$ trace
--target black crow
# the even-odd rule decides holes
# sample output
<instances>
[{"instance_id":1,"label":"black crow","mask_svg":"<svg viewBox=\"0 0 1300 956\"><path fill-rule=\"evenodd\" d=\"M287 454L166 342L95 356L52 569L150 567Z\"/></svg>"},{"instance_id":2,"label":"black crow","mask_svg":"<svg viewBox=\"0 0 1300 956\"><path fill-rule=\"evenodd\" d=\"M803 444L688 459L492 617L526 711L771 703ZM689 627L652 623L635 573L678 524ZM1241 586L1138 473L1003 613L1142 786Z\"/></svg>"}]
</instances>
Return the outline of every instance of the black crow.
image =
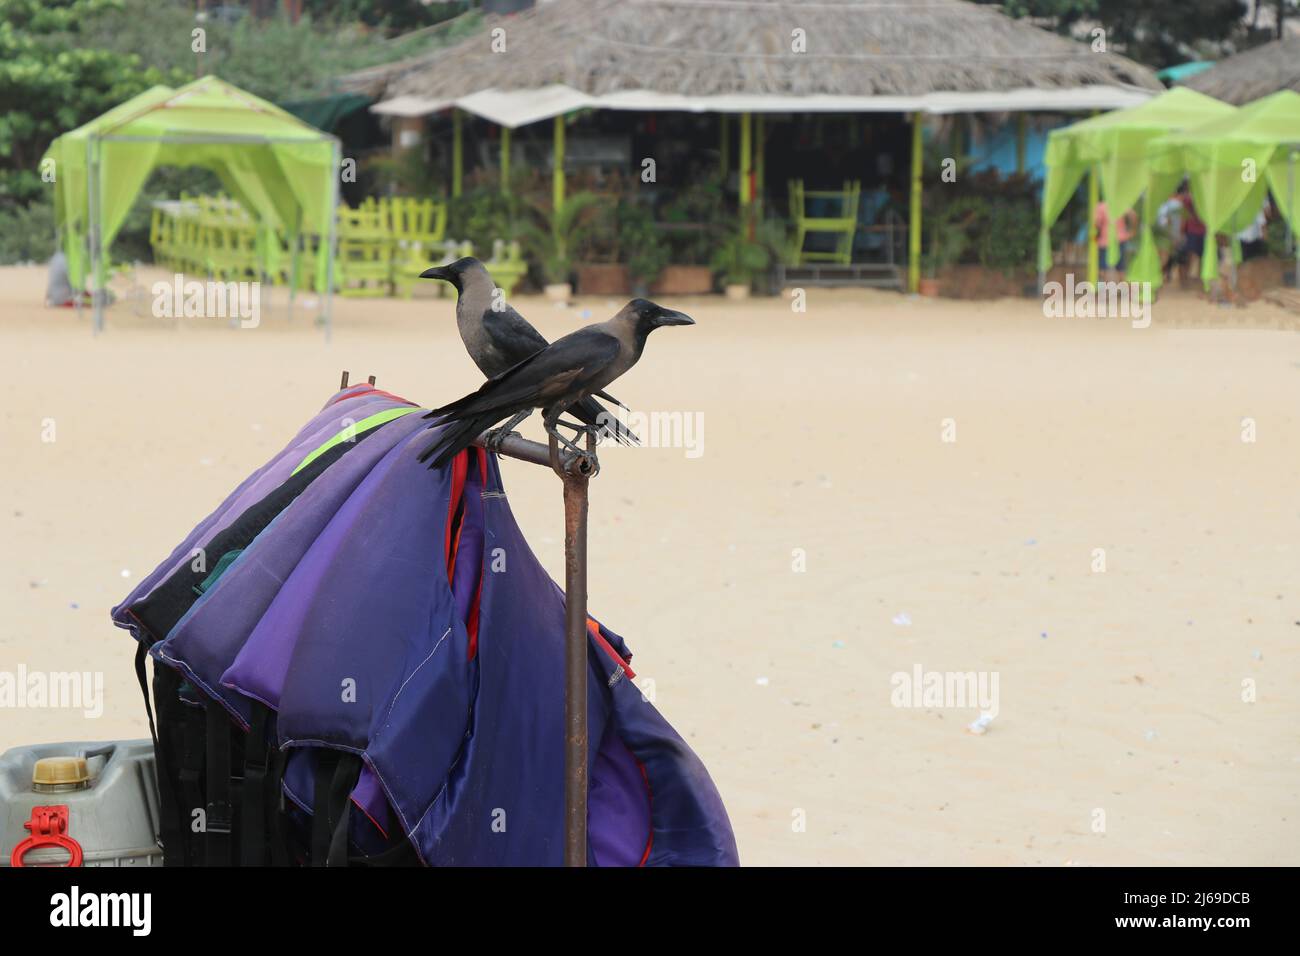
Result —
<instances>
[{"instance_id":1,"label":"black crow","mask_svg":"<svg viewBox=\"0 0 1300 956\"><path fill-rule=\"evenodd\" d=\"M638 362L649 333L660 326L695 324L689 316L640 298L631 301L610 320L582 328L561 338L507 370L489 379L475 392L425 415L446 426L435 442L420 455L421 462L432 458L431 469L443 466L474 441L477 435L503 419L536 408L542 408L545 430L568 448L578 448L555 429L561 416L616 379Z\"/></svg>"},{"instance_id":2,"label":"black crow","mask_svg":"<svg viewBox=\"0 0 1300 956\"><path fill-rule=\"evenodd\" d=\"M421 277L447 281L457 289L456 319L459 333L469 355L485 376L491 379L548 346L547 340L513 307L497 299L497 288L484 264L474 257L465 257L447 265L431 268L421 273ZM593 397L587 397L570 409L570 414L588 426L600 426L603 431L623 444L638 444L637 436L611 415ZM495 433L501 438L531 414L531 409L522 412ZM610 395L598 390L596 395L622 407L627 407Z\"/></svg>"}]
</instances>

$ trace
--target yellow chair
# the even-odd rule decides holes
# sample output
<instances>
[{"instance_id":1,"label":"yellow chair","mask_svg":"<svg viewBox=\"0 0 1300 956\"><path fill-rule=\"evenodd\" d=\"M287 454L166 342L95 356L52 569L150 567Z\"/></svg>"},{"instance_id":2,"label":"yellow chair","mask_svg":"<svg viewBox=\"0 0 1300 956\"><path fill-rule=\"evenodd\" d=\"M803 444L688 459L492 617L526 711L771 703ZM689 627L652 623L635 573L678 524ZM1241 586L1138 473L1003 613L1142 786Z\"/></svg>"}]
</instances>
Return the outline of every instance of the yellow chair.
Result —
<instances>
[{"instance_id":1,"label":"yellow chair","mask_svg":"<svg viewBox=\"0 0 1300 956\"><path fill-rule=\"evenodd\" d=\"M436 263L432 261L443 246L448 213L446 204L429 199L419 199L412 197L393 197L380 200L380 208L393 240L392 263L392 280L396 294L409 299L420 273Z\"/></svg>"},{"instance_id":2,"label":"yellow chair","mask_svg":"<svg viewBox=\"0 0 1300 956\"><path fill-rule=\"evenodd\" d=\"M485 264L497 285L509 297L520 280L527 272L528 266L523 258L519 242L515 241L506 242L498 239L494 241L493 258Z\"/></svg>"},{"instance_id":3,"label":"yellow chair","mask_svg":"<svg viewBox=\"0 0 1300 956\"><path fill-rule=\"evenodd\" d=\"M846 266L851 264L853 242L856 231L861 186L859 181L845 181L842 190L818 191L806 190L802 180L790 180L789 185L790 211L795 230L789 258L791 265L801 265L807 262L829 262ZM805 238L809 233L830 234L836 237L834 249L827 251L808 251L803 249ZM809 199L821 204L833 203L838 206L838 216L808 215L807 204Z\"/></svg>"},{"instance_id":4,"label":"yellow chair","mask_svg":"<svg viewBox=\"0 0 1300 956\"><path fill-rule=\"evenodd\" d=\"M357 210L341 204L338 213L338 247L335 270L335 279L341 296L383 296L388 295L392 272L393 247L392 239L378 204L373 200L367 200Z\"/></svg>"}]
</instances>

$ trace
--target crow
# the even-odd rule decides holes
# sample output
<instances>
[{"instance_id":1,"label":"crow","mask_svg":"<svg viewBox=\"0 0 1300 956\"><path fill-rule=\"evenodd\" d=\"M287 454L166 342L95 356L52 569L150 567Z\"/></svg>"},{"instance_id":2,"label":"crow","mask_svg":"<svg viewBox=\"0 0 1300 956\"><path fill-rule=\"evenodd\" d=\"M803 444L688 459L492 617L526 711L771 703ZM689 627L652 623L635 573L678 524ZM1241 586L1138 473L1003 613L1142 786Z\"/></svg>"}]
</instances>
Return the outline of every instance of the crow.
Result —
<instances>
[{"instance_id":1,"label":"crow","mask_svg":"<svg viewBox=\"0 0 1300 956\"><path fill-rule=\"evenodd\" d=\"M431 459L430 468L440 468L469 446L480 433L509 416L541 407L546 432L568 448L581 450L556 430L560 418L631 368L639 360L650 332L661 326L694 324L692 317L639 297L629 302L612 319L580 329L559 339L505 371L490 378L477 391L425 415L446 426L436 440L420 455L421 462Z\"/></svg>"},{"instance_id":2,"label":"crow","mask_svg":"<svg viewBox=\"0 0 1300 956\"><path fill-rule=\"evenodd\" d=\"M513 307L497 299L497 288L484 264L474 257L465 257L447 265L430 268L421 274L421 278L442 279L457 289L456 317L458 330L468 353L487 379L498 375L548 346L547 340ZM622 444L629 445L640 443L638 437L592 397L587 397L570 409L570 414L588 426L596 426ZM522 412L493 434L499 441L532 413L530 409ZM624 408L624 404L601 390L593 394Z\"/></svg>"}]
</instances>

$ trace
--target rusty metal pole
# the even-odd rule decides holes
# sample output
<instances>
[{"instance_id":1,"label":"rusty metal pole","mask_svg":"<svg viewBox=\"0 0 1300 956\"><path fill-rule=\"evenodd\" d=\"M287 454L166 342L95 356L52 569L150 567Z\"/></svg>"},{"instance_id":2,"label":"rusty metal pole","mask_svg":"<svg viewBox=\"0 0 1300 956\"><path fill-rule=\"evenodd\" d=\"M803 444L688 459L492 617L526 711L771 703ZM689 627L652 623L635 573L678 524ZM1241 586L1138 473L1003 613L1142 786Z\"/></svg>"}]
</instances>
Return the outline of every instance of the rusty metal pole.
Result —
<instances>
[{"instance_id":1,"label":"rusty metal pole","mask_svg":"<svg viewBox=\"0 0 1300 956\"><path fill-rule=\"evenodd\" d=\"M565 670L565 866L584 867L587 862L588 729L587 714L587 547L588 479L586 475L566 472L563 483L565 517L566 619Z\"/></svg>"},{"instance_id":2,"label":"rusty metal pole","mask_svg":"<svg viewBox=\"0 0 1300 956\"><path fill-rule=\"evenodd\" d=\"M568 867L585 867L587 860L588 733L587 702L588 641L587 634L587 528L589 480L598 473L594 438L589 434L587 438L587 458L568 451L561 453L557 442L552 436L548 447L515 435L507 436L496 449L501 455L536 464L549 465L562 480L565 517L565 627L564 776L564 864ZM482 446L486 433L474 443Z\"/></svg>"}]
</instances>

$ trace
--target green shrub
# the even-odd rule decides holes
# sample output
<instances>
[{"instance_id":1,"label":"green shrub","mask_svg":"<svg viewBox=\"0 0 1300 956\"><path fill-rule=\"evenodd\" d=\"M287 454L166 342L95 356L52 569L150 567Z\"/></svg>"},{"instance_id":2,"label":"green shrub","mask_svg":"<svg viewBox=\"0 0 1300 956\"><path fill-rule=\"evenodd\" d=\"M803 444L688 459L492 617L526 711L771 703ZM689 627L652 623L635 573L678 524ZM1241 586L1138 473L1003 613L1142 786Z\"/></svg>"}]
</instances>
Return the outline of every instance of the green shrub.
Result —
<instances>
[{"instance_id":1,"label":"green shrub","mask_svg":"<svg viewBox=\"0 0 1300 956\"><path fill-rule=\"evenodd\" d=\"M12 264L31 261L45 263L55 251L55 234L53 208L49 201L42 198L28 204L8 207L0 206L0 265Z\"/></svg>"}]
</instances>

